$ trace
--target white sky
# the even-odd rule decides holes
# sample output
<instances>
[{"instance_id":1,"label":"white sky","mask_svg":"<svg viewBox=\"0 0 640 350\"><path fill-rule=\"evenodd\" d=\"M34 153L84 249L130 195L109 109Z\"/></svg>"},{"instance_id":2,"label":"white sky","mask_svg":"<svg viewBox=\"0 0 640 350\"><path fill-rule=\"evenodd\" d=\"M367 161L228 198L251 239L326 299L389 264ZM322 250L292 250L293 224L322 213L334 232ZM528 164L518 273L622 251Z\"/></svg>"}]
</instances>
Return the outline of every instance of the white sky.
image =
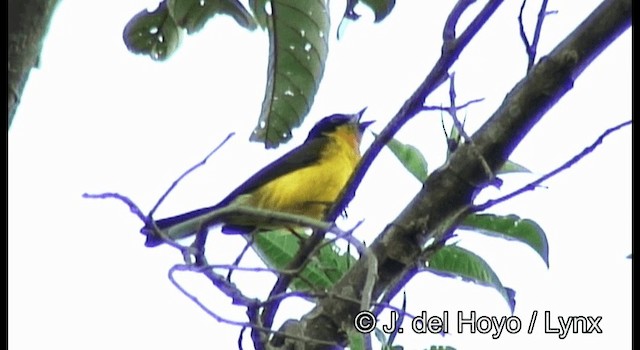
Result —
<instances>
[{"instance_id":1,"label":"white sky","mask_svg":"<svg viewBox=\"0 0 640 350\"><path fill-rule=\"evenodd\" d=\"M141 223L120 202L81 199L81 193L118 192L131 198L146 212L177 176L199 160L233 130L238 134L204 166L181 183L157 213L158 218L215 203L251 174L303 140L312 123L333 112L354 112L369 105L365 118L378 120L371 129L379 132L430 69L440 51L442 25L453 2L399 1L393 13L381 24L372 25L369 16L348 27L343 41L332 42L325 77L308 120L287 145L273 152L246 142L260 112L267 60L266 33L244 31L228 18L219 17L196 36L185 36L182 47L168 62L160 63L128 53L122 41L122 29L131 16L154 1L97 2L66 0L57 9L42 55L40 69L32 72L9 136L9 349L63 348L68 349L155 348L237 348L238 328L213 321L169 283L166 271L182 257L171 248L145 249L139 230ZM460 244L487 259L506 286L516 289L516 314L523 322L523 331L494 340L488 335L455 332L456 311L477 311L479 316L510 316L507 306L495 290L423 274L407 285L408 310L416 315L425 309L430 315L450 311L450 336L404 334L397 342L407 349L421 349L433 344L450 345L460 349L631 348L631 261L625 257L631 253L631 129L627 128L608 137L600 148L576 165L547 182L546 188L527 193L493 209L497 214L513 213L536 220L547 232L550 248L550 269L526 246L467 233L459 235ZM607 128L631 118L631 34L627 31L582 74L572 89L531 132L511 157L535 174L506 176L503 191L487 190L478 200L496 197L522 185L555 168L586 147ZM506 1L454 66L459 102L482 97L486 100L466 110L469 133L481 125L525 72L526 58L518 36L516 17L520 2ZM344 227L364 218L365 222L356 234L369 243L421 187L386 150L372 167L349 210L349 218ZM597 5L598 1L551 1L548 9L560 11L546 20L538 52L547 53ZM424 113L409 123L397 137L422 149L433 170L445 159L439 113ZM532 335L525 332L533 310L552 312L552 327L559 327L556 316L602 316L602 334L570 334L562 341L554 334L545 334L541 314ZM220 315L244 321L244 310L234 307L203 279L180 276L186 286ZM209 247L212 260L231 262L244 240L213 235ZM248 275L237 283L258 297L267 295L273 277ZM278 322L307 310L308 304L284 302ZM428 104L447 104L446 86L428 100ZM333 1L334 31L342 3ZM537 10L532 5L528 23L531 27ZM251 349L248 333L243 346Z\"/></svg>"}]
</instances>

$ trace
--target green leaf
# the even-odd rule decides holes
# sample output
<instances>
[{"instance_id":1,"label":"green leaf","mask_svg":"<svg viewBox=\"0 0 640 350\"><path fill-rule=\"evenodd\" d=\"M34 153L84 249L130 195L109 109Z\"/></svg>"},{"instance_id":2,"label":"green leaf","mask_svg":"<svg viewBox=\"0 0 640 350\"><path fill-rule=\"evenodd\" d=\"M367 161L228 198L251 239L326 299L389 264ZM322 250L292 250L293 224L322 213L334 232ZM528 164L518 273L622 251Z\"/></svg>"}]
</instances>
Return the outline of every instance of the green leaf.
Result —
<instances>
[{"instance_id":1,"label":"green leaf","mask_svg":"<svg viewBox=\"0 0 640 350\"><path fill-rule=\"evenodd\" d=\"M267 28L268 22L268 14L266 10L267 0L249 0L249 7L253 13L255 19L258 25L262 28Z\"/></svg>"},{"instance_id":2,"label":"green leaf","mask_svg":"<svg viewBox=\"0 0 640 350\"><path fill-rule=\"evenodd\" d=\"M292 282L291 286L292 290L306 291L313 290L325 290L329 288L338 281L355 262L355 258L348 254L338 252L333 245L329 244L320 249L317 256L312 257L302 274L303 279L296 278ZM256 252L268 267L276 269L285 269L296 254L299 249L300 243L300 239L306 239L308 234L301 232L297 232L298 237L288 230L284 229L257 233L254 236L254 242L253 247Z\"/></svg>"},{"instance_id":3,"label":"green leaf","mask_svg":"<svg viewBox=\"0 0 640 350\"><path fill-rule=\"evenodd\" d=\"M546 235L543 229L535 222L529 219L522 219L516 215L506 215L506 216L491 214L471 214L462 223L459 228L473 231L495 237L522 242L536 251L548 267L549 266L548 253L548 243Z\"/></svg>"},{"instance_id":4,"label":"green leaf","mask_svg":"<svg viewBox=\"0 0 640 350\"><path fill-rule=\"evenodd\" d=\"M411 145L403 143L395 139L391 139L386 145L407 170L419 181L423 183L426 179L428 174L428 165L422 153L415 147ZM375 138L379 136L374 133Z\"/></svg>"},{"instance_id":5,"label":"green leaf","mask_svg":"<svg viewBox=\"0 0 640 350\"><path fill-rule=\"evenodd\" d=\"M375 17L375 22L380 22L390 14L395 5L395 0L358 0L373 10Z\"/></svg>"},{"instance_id":6,"label":"green leaf","mask_svg":"<svg viewBox=\"0 0 640 350\"><path fill-rule=\"evenodd\" d=\"M328 9L325 1L271 0L271 15L266 17L270 43L267 85L258 124L251 137L252 141L264 142L266 148L272 148L291 138L291 130L300 125L310 109L323 74L328 50L329 16ZM255 11L260 11L259 0L251 8ZM256 18L261 18L261 14L256 14Z\"/></svg>"},{"instance_id":7,"label":"green leaf","mask_svg":"<svg viewBox=\"0 0 640 350\"><path fill-rule=\"evenodd\" d=\"M442 276L455 278L459 277L467 281L493 288L501 294L513 312L515 306L514 291L503 286L498 277L491 267L482 258L470 251L454 245L447 245L438 250L428 261L428 267L430 271Z\"/></svg>"},{"instance_id":8,"label":"green leaf","mask_svg":"<svg viewBox=\"0 0 640 350\"><path fill-rule=\"evenodd\" d=\"M166 60L176 50L180 42L180 32L176 24L169 13L165 2L161 2L158 8L154 11L150 12L145 9L134 16L126 25L123 32L123 39L128 50L136 54L143 54L148 55L154 60Z\"/></svg>"},{"instance_id":9,"label":"green leaf","mask_svg":"<svg viewBox=\"0 0 640 350\"><path fill-rule=\"evenodd\" d=\"M365 339L363 338L370 336L369 334L364 334L358 331L351 327L348 327L347 332L348 339L349 349L354 350L362 350L366 349L365 344Z\"/></svg>"},{"instance_id":10,"label":"green leaf","mask_svg":"<svg viewBox=\"0 0 640 350\"><path fill-rule=\"evenodd\" d=\"M256 28L256 24L250 13L245 9L243 5L236 0L168 0L168 9L175 22L181 27L187 30L188 34L193 34L203 28L207 21L212 18L217 14L221 14L228 15L235 19L237 23L245 28L252 30Z\"/></svg>"},{"instance_id":11,"label":"green leaf","mask_svg":"<svg viewBox=\"0 0 640 350\"><path fill-rule=\"evenodd\" d=\"M521 165L511 161L507 160L503 165L497 172L497 174L516 173L530 173L531 171L525 167Z\"/></svg>"}]
</instances>

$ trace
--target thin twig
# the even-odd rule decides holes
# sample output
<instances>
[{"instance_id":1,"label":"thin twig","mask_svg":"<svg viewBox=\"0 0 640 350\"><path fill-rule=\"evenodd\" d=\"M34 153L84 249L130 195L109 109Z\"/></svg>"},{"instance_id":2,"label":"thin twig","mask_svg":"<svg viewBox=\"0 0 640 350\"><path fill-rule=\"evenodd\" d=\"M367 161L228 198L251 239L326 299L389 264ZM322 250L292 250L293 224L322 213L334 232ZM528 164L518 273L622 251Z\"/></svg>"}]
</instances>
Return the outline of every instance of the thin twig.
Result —
<instances>
[{"instance_id":1,"label":"thin twig","mask_svg":"<svg viewBox=\"0 0 640 350\"><path fill-rule=\"evenodd\" d=\"M93 194L85 193L81 196L84 198L93 199L115 199L123 202L129 207L130 211L134 213L141 221L146 222L146 217L136 204L129 198L118 193L106 192L108 193ZM165 239L166 243L179 250L184 250L185 247L169 239ZM161 234L160 237L164 237ZM167 238L166 236L163 238Z\"/></svg>"},{"instance_id":2,"label":"thin twig","mask_svg":"<svg viewBox=\"0 0 640 350\"><path fill-rule=\"evenodd\" d=\"M448 111L454 108L458 111L468 107L474 103L478 103L484 101L484 98L480 98L478 99L474 99L467 102L461 105L455 106L432 106L426 105L421 108L421 111Z\"/></svg>"},{"instance_id":3,"label":"thin twig","mask_svg":"<svg viewBox=\"0 0 640 350\"><path fill-rule=\"evenodd\" d=\"M455 73L451 73L449 76L450 85L449 87L450 109L446 111L452 118L454 125L458 132L467 143L472 143L471 138L464 129L463 123L458 119L457 114L457 110L459 109L456 104L456 98L457 96L455 88Z\"/></svg>"},{"instance_id":4,"label":"thin twig","mask_svg":"<svg viewBox=\"0 0 640 350\"><path fill-rule=\"evenodd\" d=\"M536 25L530 51L529 60L527 68L528 73L533 67L537 53L537 48L541 32L544 19L546 17L547 13L546 9L548 4L548 0L543 0L538 14Z\"/></svg>"},{"instance_id":5,"label":"thin twig","mask_svg":"<svg viewBox=\"0 0 640 350\"><path fill-rule=\"evenodd\" d=\"M536 25L534 31L533 39L530 44L524 28L524 22L523 17L524 9L526 5L526 0L523 0L518 17L519 27L520 36L525 47L525 50L528 56L527 71L528 72L532 69L534 65L537 52L537 48L541 32L544 19L548 13L546 9L548 4L548 0L543 0L538 14Z\"/></svg>"},{"instance_id":6,"label":"thin twig","mask_svg":"<svg viewBox=\"0 0 640 350\"><path fill-rule=\"evenodd\" d=\"M633 120L629 120L608 129L597 138L594 143L587 147L581 152L560 166L536 180L524 186L517 190L497 199L489 200L484 203L471 207L469 211L474 212L484 211L489 208L512 198L522 193L536 189L541 183L561 172L569 168L575 164L581 159L595 150L603 141L606 136L622 128L631 124Z\"/></svg>"},{"instance_id":7,"label":"thin twig","mask_svg":"<svg viewBox=\"0 0 640 350\"><path fill-rule=\"evenodd\" d=\"M108 193L93 194L85 193L81 196L84 198L93 199L106 199L111 198L119 200L125 203L129 207L130 211L143 221L145 221L145 216L139 208L132 200L125 196L115 193L108 192Z\"/></svg>"},{"instance_id":8,"label":"thin twig","mask_svg":"<svg viewBox=\"0 0 640 350\"><path fill-rule=\"evenodd\" d=\"M463 123L459 120L457 116L456 99L457 94L455 88L455 74L451 72L449 79L450 83L449 94L451 108L448 112L452 119L455 127L459 135L463 138L465 143L471 144L472 149L476 155L480 160L483 170L491 179L494 175L491 169L486 160L477 150L471 138L464 129Z\"/></svg>"},{"instance_id":9,"label":"thin twig","mask_svg":"<svg viewBox=\"0 0 640 350\"><path fill-rule=\"evenodd\" d=\"M175 272L179 271L202 272L188 265L177 264L168 270L168 277L170 281L175 287L209 315L215 319L216 321L238 326L249 326L246 322L230 320L219 315L214 312L205 305L195 296L186 290L175 278ZM228 296L233 295L234 300L238 299L236 295L242 295L242 292L237 288L231 284L227 283L225 288L220 288L219 284L217 279L215 285ZM245 303L239 303L242 305L249 305L256 302L248 297L244 297ZM227 292L233 290L232 294Z\"/></svg>"},{"instance_id":10,"label":"thin twig","mask_svg":"<svg viewBox=\"0 0 640 350\"><path fill-rule=\"evenodd\" d=\"M523 17L524 9L526 5L527 0L523 0L520 9L518 18L519 30L520 37L525 47L525 53L526 51L528 57L530 57L530 43L527 36L524 26L524 22ZM529 70L528 68L527 71Z\"/></svg>"},{"instance_id":11,"label":"thin twig","mask_svg":"<svg viewBox=\"0 0 640 350\"><path fill-rule=\"evenodd\" d=\"M444 26L443 33L443 53L445 48L449 46L449 44L453 44L456 38L455 31L456 26L459 20L462 15L466 10L475 0L463 0L457 2L447 18Z\"/></svg>"},{"instance_id":12,"label":"thin twig","mask_svg":"<svg viewBox=\"0 0 640 350\"><path fill-rule=\"evenodd\" d=\"M276 334L305 342L312 342L327 345L335 345L335 343L287 334L286 333L259 326L256 324L249 322L245 322L228 319L219 315L205 305L194 295L188 291L175 279L174 274L177 271L192 270L189 268L185 269L186 265L174 265L169 271L169 279L174 286L182 293L199 307L208 315L217 321L220 322L232 325L259 330L259 331L271 334Z\"/></svg>"},{"instance_id":13,"label":"thin twig","mask_svg":"<svg viewBox=\"0 0 640 350\"><path fill-rule=\"evenodd\" d=\"M343 238L349 244L355 246L356 250L360 255L364 254L366 248L363 243L356 238L352 235L355 230L364 222L361 220L353 227L349 230L338 234L334 233L336 235L332 238L326 239L315 247L309 255L310 256L314 256L319 250L328 245L330 245ZM330 231L326 231L329 233Z\"/></svg>"},{"instance_id":14,"label":"thin twig","mask_svg":"<svg viewBox=\"0 0 640 350\"><path fill-rule=\"evenodd\" d=\"M251 235L251 236L247 241L241 252L238 255L232 264L236 266L240 264L240 262L253 243L253 235ZM227 277L226 277L228 281L231 281L232 274L234 270L229 270Z\"/></svg>"},{"instance_id":15,"label":"thin twig","mask_svg":"<svg viewBox=\"0 0 640 350\"><path fill-rule=\"evenodd\" d=\"M212 155L216 153L235 133L231 132L233 133L228 134L224 140L210 152L206 156L206 157L183 173L180 177L178 177L159 199L149 213L147 217L151 218L157 209L171 192L179 183L182 179L198 168L204 165Z\"/></svg>"}]
</instances>

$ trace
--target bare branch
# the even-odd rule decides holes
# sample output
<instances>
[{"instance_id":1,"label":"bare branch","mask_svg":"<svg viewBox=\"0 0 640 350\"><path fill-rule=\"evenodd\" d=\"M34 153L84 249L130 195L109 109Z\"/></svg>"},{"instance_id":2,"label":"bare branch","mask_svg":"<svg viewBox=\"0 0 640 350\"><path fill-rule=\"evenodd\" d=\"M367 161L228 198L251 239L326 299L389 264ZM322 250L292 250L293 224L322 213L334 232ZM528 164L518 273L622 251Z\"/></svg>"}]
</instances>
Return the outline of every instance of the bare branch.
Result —
<instances>
[{"instance_id":1,"label":"bare branch","mask_svg":"<svg viewBox=\"0 0 640 350\"><path fill-rule=\"evenodd\" d=\"M335 343L304 337L287 334L267 328L259 326L255 323L232 320L219 315L205 305L194 295L188 291L175 279L174 274L177 271L187 271L198 272L198 269L194 269L193 266L177 264L173 266L169 271L168 277L172 284L182 293L193 302L208 315L217 321L220 322L245 328L257 329L259 331L271 334L278 334L282 336L298 340L303 342L314 343L325 345L335 345ZM216 279L216 285L220 290L218 282L225 284L229 287L221 289L223 291L234 290L233 295L226 294L233 298L235 303L238 299L239 294L243 296L241 299L245 299L247 303L239 303L242 305L257 305L257 300L251 299L244 297L240 290L229 284L223 282L225 279ZM206 269L199 271L202 272L206 271Z\"/></svg>"},{"instance_id":2,"label":"bare branch","mask_svg":"<svg viewBox=\"0 0 640 350\"><path fill-rule=\"evenodd\" d=\"M240 253L238 255L235 260L234 259L233 265L237 266L240 262L246 253L252 245L254 241L253 239L253 235L250 237L248 237L247 242ZM227 277L226 277L228 281L231 281L232 274L233 270L229 270Z\"/></svg>"},{"instance_id":3,"label":"bare branch","mask_svg":"<svg viewBox=\"0 0 640 350\"><path fill-rule=\"evenodd\" d=\"M527 68L527 72L529 72L535 63L535 59L537 54L537 48L539 40L544 19L549 13L546 9L548 4L548 0L543 0L538 14L536 25L534 30L534 34L532 42L530 44L524 28L523 14L526 4L526 0L523 0L518 17L519 27L520 36L523 42L528 58Z\"/></svg>"},{"instance_id":4,"label":"bare branch","mask_svg":"<svg viewBox=\"0 0 640 350\"><path fill-rule=\"evenodd\" d=\"M542 28L543 22L547 14L547 9L548 0L543 0L538 14L534 35L530 49L529 58L527 69L527 72L529 72L535 63L535 59L537 54L537 48Z\"/></svg>"},{"instance_id":5,"label":"bare branch","mask_svg":"<svg viewBox=\"0 0 640 350\"><path fill-rule=\"evenodd\" d=\"M497 199L489 200L482 204L473 206L470 210L474 212L483 211L491 207L508 200L516 196L525 192L534 190L545 181L559 173L570 168L584 157L592 152L600 145L601 145L605 137L614 132L622 128L631 124L633 120L628 120L605 131L589 146L566 162L560 166L536 180L528 184L517 190Z\"/></svg>"},{"instance_id":6,"label":"bare branch","mask_svg":"<svg viewBox=\"0 0 640 350\"><path fill-rule=\"evenodd\" d=\"M198 268L190 265L176 264L168 271L168 277L172 284L199 307L218 322L222 322L233 325L245 327L251 327L252 325L246 322L230 320L215 313L200 301L197 297L190 293L176 280L174 275L176 271L205 272L207 269ZM237 288L232 284L227 282L222 278L217 278L212 281L217 288L235 301L240 300L239 305L250 305L256 303L256 300L247 297Z\"/></svg>"},{"instance_id":7,"label":"bare branch","mask_svg":"<svg viewBox=\"0 0 640 350\"><path fill-rule=\"evenodd\" d=\"M447 112L452 117L453 123L459 134L461 135L465 142L471 142L471 138L466 132L463 125L460 121L457 116L457 112L458 108L456 104L456 96L457 96L455 88L455 73L451 73L449 76L449 80L450 84L449 88L450 108Z\"/></svg>"},{"instance_id":8,"label":"bare branch","mask_svg":"<svg viewBox=\"0 0 640 350\"><path fill-rule=\"evenodd\" d=\"M446 20L443 31L443 52L451 45L453 45L456 38L455 31L457 23L462 15L467 9L476 0L459 0L455 5Z\"/></svg>"},{"instance_id":9,"label":"bare branch","mask_svg":"<svg viewBox=\"0 0 640 350\"><path fill-rule=\"evenodd\" d=\"M518 19L519 29L519 33L522 41L525 47L525 51L530 59L530 44L527 36L525 31L524 24L523 16L525 5L526 7L526 0L523 0L520 9ZM529 71L529 68L526 70Z\"/></svg>"},{"instance_id":10,"label":"bare branch","mask_svg":"<svg viewBox=\"0 0 640 350\"><path fill-rule=\"evenodd\" d=\"M144 222L146 217L139 208L132 200L125 196L121 195L118 193L113 193L110 192L106 193L94 194L86 193L82 195L83 198L92 199L116 199L121 201L128 206L130 211L140 218Z\"/></svg>"},{"instance_id":11,"label":"bare branch","mask_svg":"<svg viewBox=\"0 0 640 350\"><path fill-rule=\"evenodd\" d=\"M223 141L210 152L201 161L190 168L186 171L176 180L172 184L159 199L149 213L147 217L151 218L157 209L171 192L179 183L182 179L198 168L204 165L212 155L216 153L235 133L229 133Z\"/></svg>"},{"instance_id":12,"label":"bare branch","mask_svg":"<svg viewBox=\"0 0 640 350\"><path fill-rule=\"evenodd\" d=\"M484 101L484 98L480 98L478 99L474 99L457 106L424 106L421 109L421 111L443 111L447 112L451 110L453 107L457 111L461 110L470 106L470 105Z\"/></svg>"}]
</instances>

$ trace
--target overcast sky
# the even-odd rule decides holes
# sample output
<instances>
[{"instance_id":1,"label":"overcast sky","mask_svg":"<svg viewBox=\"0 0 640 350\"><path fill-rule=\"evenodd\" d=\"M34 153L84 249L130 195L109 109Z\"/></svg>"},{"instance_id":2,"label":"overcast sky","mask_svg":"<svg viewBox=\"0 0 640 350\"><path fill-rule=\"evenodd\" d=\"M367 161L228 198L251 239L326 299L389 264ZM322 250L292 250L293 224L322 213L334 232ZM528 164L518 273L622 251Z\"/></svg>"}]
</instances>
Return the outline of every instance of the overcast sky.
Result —
<instances>
[{"instance_id":1,"label":"overcast sky","mask_svg":"<svg viewBox=\"0 0 640 350\"><path fill-rule=\"evenodd\" d=\"M143 224L118 201L82 199L82 193L116 192L129 196L146 212L181 173L200 160L232 131L237 134L205 165L182 182L156 214L161 217L216 203L252 173L303 141L309 128L323 116L337 112L353 113L368 105L364 120L377 120L371 129L379 132L428 72L440 53L442 25L454 2L399 1L391 15L381 24L372 24L370 13L347 27L341 42L332 37L325 77L308 118L289 144L271 152L247 140L259 114L265 85L268 46L265 32L247 32L228 18L218 17L195 36L185 36L181 48L165 63L129 53L122 41L122 29L131 17L154 1L98 2L64 0L56 10L38 68L32 72L9 135L9 349L216 348L236 348L239 328L214 321L169 283L166 271L182 257L170 247L146 249L138 229ZM546 182L545 186L491 209L498 214L514 213L537 221L547 233L550 249L549 270L533 250L523 245L463 232L453 240L482 256L495 269L503 284L517 291L515 316L522 320L523 330L493 340L490 334L451 331L448 336L404 334L397 342L409 349L421 349L433 344L451 345L460 349L510 349L631 347L631 260L626 258L631 252L631 129L626 128L606 138L601 147L573 167ZM503 190L489 189L480 195L478 202L504 194L559 166L590 144L606 129L631 118L631 34L628 30L579 76L572 90L541 120L511 156L534 173L504 176ZM526 70L526 57L518 35L517 16L520 2L506 1L454 65L459 102L485 98L464 111L470 134L488 118ZM355 235L369 243L396 216L421 187L386 150L372 166L349 209L349 219L339 222L344 229L364 219ZM439 315L448 310L452 329L457 311L476 311L479 316L511 316L508 308L496 290L421 273L407 285L408 312ZM419 114L396 137L423 150L432 171L443 163L445 151L439 112ZM559 12L547 18L538 51L546 54L597 6L599 1L551 1L548 8ZM541 319L531 335L525 332L534 310L551 312L551 327L559 327L557 316L602 316L601 334L570 334L561 341L557 334L545 334ZM181 283L219 314L238 321L245 320L244 310L233 306L202 277L179 275ZM208 249L213 261L230 263L244 244L242 238L215 236ZM268 275L247 274L236 282L252 296L266 297L274 278ZM293 301L283 303L277 323L308 310L309 304ZM430 105L449 104L445 86L427 100ZM332 34L336 29L343 2L332 1ZM537 2L531 2L527 25L534 25ZM244 348L251 348L249 337L245 337ZM365 136L363 150L373 138ZM254 256L247 264L260 262Z\"/></svg>"}]
</instances>

